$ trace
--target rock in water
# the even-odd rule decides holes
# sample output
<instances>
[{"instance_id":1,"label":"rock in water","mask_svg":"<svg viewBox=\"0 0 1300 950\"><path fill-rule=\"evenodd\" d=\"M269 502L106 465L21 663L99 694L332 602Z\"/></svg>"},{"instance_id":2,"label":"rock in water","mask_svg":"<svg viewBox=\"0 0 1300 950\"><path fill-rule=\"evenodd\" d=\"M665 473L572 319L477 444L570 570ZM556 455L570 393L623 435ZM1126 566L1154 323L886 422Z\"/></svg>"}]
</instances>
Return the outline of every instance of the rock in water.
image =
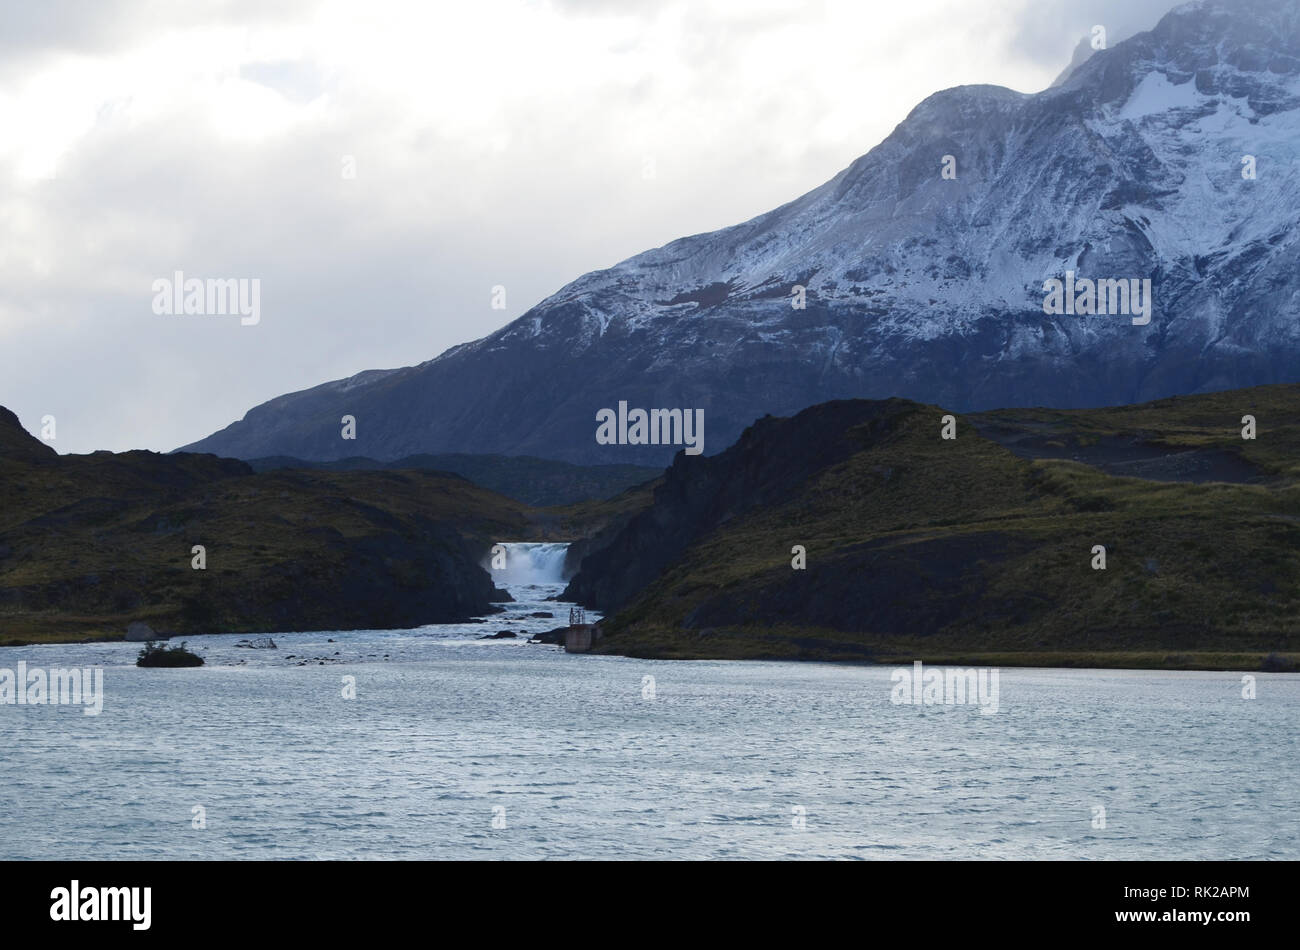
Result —
<instances>
[{"instance_id":1,"label":"rock in water","mask_svg":"<svg viewBox=\"0 0 1300 950\"><path fill-rule=\"evenodd\" d=\"M147 623L137 621L128 624L125 640L131 642L141 642L161 640L165 638L154 632Z\"/></svg>"},{"instance_id":2,"label":"rock in water","mask_svg":"<svg viewBox=\"0 0 1300 950\"><path fill-rule=\"evenodd\" d=\"M236 643L235 646L241 648L268 649L279 649L271 637L263 637L250 640L243 640Z\"/></svg>"}]
</instances>

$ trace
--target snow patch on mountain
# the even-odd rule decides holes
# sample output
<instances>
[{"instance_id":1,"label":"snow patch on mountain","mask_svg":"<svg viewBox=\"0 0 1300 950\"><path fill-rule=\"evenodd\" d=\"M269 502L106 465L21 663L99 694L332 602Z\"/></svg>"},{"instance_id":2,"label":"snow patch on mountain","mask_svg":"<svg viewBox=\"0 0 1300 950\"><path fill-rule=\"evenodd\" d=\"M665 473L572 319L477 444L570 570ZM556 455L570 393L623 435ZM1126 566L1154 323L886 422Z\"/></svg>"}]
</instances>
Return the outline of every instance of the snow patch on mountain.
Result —
<instances>
[{"instance_id":1,"label":"snow patch on mountain","mask_svg":"<svg viewBox=\"0 0 1300 950\"><path fill-rule=\"evenodd\" d=\"M1171 83L1163 73L1153 71L1140 82L1119 113L1119 119L1132 121L1146 116L1165 113L1177 109L1192 109L1201 107L1206 102L1206 98L1197 93L1193 80L1189 78L1178 84Z\"/></svg>"}]
</instances>

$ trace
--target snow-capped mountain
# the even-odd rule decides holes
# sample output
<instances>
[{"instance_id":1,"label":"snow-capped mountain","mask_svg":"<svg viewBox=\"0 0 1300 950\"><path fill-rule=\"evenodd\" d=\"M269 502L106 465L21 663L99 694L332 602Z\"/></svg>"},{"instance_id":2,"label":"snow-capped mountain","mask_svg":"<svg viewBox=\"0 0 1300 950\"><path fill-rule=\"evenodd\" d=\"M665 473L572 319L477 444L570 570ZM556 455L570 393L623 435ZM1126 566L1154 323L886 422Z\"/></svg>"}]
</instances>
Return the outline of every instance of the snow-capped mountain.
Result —
<instances>
[{"instance_id":1,"label":"snow-capped mountain","mask_svg":"<svg viewBox=\"0 0 1300 950\"><path fill-rule=\"evenodd\" d=\"M577 279L498 332L412 368L366 373L273 400L189 449L245 457L283 455L325 459L361 454L389 459L421 452L489 452L536 455L580 462L666 462L679 447L597 444L596 413L626 400L629 407L704 409L706 453L720 451L759 415L789 413L830 398L903 396L960 410L1018 405L1093 406L1300 378L1300 0L1206 0L1172 10L1153 30L1073 63L1060 83L1032 96L993 86L964 86L936 93L918 105L887 139L819 189L740 225L679 240ZM1154 308L1145 326L1123 314L1044 313L1045 280L1151 279ZM365 420L354 443L339 439L339 419L346 413Z\"/></svg>"}]
</instances>

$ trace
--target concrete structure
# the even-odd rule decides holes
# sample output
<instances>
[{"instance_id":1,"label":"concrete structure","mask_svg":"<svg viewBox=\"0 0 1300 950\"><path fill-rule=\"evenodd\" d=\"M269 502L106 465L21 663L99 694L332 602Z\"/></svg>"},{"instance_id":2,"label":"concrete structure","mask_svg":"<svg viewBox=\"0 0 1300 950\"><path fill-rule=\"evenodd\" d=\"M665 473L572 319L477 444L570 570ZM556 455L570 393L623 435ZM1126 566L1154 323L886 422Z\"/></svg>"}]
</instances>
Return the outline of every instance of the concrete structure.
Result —
<instances>
[{"instance_id":1,"label":"concrete structure","mask_svg":"<svg viewBox=\"0 0 1300 950\"><path fill-rule=\"evenodd\" d=\"M577 623L569 626L565 633L565 650L569 653L582 653L589 652L595 642L601 638L601 632L599 624Z\"/></svg>"}]
</instances>

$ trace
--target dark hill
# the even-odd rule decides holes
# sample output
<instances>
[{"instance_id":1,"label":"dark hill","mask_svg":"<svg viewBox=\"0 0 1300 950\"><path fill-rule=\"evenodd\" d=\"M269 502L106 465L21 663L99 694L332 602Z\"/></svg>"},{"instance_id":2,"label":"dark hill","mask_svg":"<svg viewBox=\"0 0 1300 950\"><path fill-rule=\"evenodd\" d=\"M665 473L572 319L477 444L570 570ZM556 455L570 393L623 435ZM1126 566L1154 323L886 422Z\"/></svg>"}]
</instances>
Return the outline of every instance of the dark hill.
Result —
<instances>
[{"instance_id":1,"label":"dark hill","mask_svg":"<svg viewBox=\"0 0 1300 950\"><path fill-rule=\"evenodd\" d=\"M27 432L22 426L17 416L5 407L0 406L0 458L22 459L28 461L52 460L58 456L55 450Z\"/></svg>"},{"instance_id":2,"label":"dark hill","mask_svg":"<svg viewBox=\"0 0 1300 950\"><path fill-rule=\"evenodd\" d=\"M559 506L609 498L658 477L662 469L630 465L600 465L584 466L553 460L524 456L456 454L434 455L422 454L391 461L383 461L365 457L353 457L332 461L310 461L282 456L254 459L248 463L257 471L292 468L337 471L384 470L417 470L456 474L489 490L533 506Z\"/></svg>"},{"instance_id":3,"label":"dark hill","mask_svg":"<svg viewBox=\"0 0 1300 950\"><path fill-rule=\"evenodd\" d=\"M129 621L143 620L157 630L185 634L315 629L394 628L458 620L492 611L491 602L505 598L479 563L493 540L531 536L525 507L448 473L368 471L350 472L279 471L257 474L245 462L208 455L137 452L59 456L24 432L7 409L0 412L0 642L83 637L121 637ZM206 548L206 570L191 569L193 545Z\"/></svg>"},{"instance_id":4,"label":"dark hill","mask_svg":"<svg viewBox=\"0 0 1300 950\"><path fill-rule=\"evenodd\" d=\"M1259 388L1103 410L1010 410L958 418L956 441L940 439L942 409L901 400L836 402L812 407L792 417L760 419L730 448L714 458L679 456L654 494L654 502L584 560L565 596L614 614L600 649L620 654L672 657L784 657L873 660L996 657L1000 663L1258 667L1267 652L1296 652L1300 642L1300 385ZM1242 418L1256 417L1257 439L1242 440ZM1106 570L1092 569L1094 544L1106 548ZM792 569L794 545L806 548L807 569Z\"/></svg>"}]
</instances>

